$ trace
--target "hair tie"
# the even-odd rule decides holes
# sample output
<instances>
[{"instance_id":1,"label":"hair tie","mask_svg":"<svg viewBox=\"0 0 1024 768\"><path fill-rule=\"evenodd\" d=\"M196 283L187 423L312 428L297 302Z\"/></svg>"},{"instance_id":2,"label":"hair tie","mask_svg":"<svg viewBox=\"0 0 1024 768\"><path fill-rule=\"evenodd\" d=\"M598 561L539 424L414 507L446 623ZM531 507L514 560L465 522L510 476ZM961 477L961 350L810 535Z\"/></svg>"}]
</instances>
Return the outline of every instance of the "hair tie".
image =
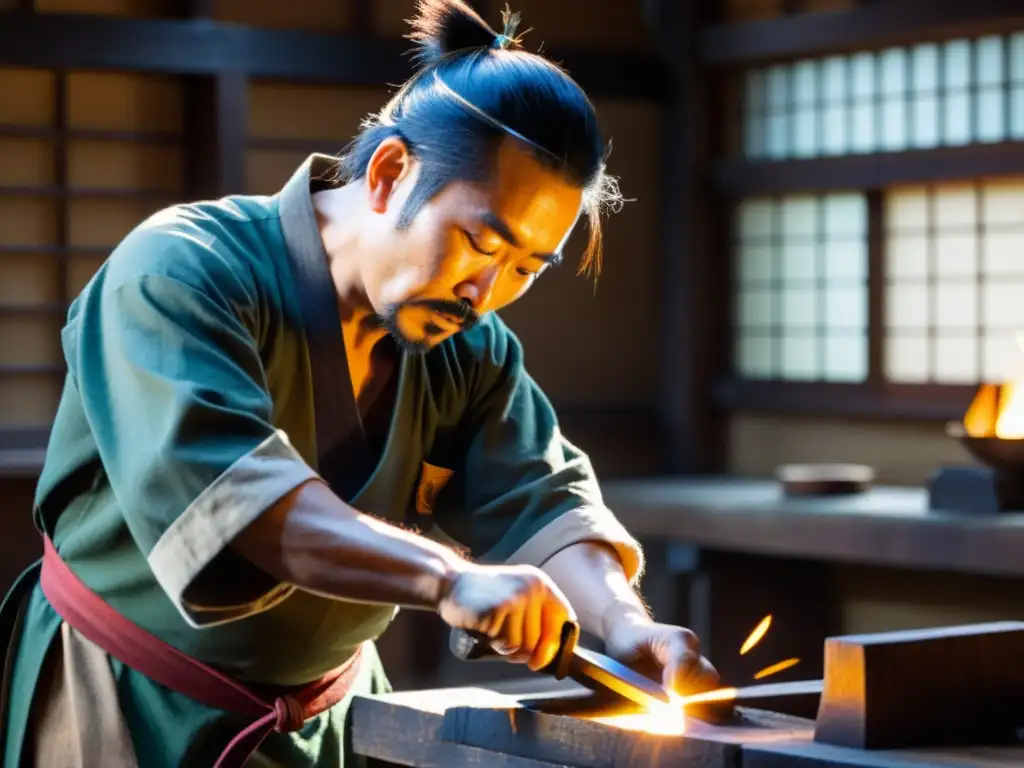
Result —
<instances>
[{"instance_id":1,"label":"hair tie","mask_svg":"<svg viewBox=\"0 0 1024 768\"><path fill-rule=\"evenodd\" d=\"M490 47L494 50L507 50L521 43L521 35L517 35L517 31L521 21L521 15L517 12L512 12L507 3L502 14L503 28L502 32L496 35Z\"/></svg>"}]
</instances>

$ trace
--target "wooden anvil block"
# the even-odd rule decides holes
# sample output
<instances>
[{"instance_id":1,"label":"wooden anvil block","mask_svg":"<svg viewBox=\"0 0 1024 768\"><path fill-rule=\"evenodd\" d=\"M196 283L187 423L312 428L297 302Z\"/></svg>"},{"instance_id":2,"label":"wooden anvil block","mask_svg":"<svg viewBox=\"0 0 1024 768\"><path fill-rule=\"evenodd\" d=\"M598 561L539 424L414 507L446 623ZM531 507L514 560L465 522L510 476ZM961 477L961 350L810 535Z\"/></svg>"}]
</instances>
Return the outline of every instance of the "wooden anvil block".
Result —
<instances>
[{"instance_id":1,"label":"wooden anvil block","mask_svg":"<svg viewBox=\"0 0 1024 768\"><path fill-rule=\"evenodd\" d=\"M826 639L824 685L814 736L817 742L862 749L881 749L968 744L1004 744L1017 742L1017 729L1024 726L1024 622L1003 622L942 628L837 637Z\"/></svg>"}]
</instances>

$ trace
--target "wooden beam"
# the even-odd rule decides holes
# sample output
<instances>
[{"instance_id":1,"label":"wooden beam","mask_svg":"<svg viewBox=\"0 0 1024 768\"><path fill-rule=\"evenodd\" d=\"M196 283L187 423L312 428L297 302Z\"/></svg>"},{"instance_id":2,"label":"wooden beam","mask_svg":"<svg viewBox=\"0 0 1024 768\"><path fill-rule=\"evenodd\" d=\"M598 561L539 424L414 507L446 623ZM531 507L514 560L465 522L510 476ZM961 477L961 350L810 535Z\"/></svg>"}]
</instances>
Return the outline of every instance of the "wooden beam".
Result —
<instances>
[{"instance_id":1,"label":"wooden beam","mask_svg":"<svg viewBox=\"0 0 1024 768\"><path fill-rule=\"evenodd\" d=\"M199 19L134 19L83 15L3 13L0 25L0 66L25 66L62 69L126 70L184 75L240 73L253 77L381 86L404 80L412 73L408 41L254 28ZM650 55L552 49L548 55L560 62L590 95L663 101L667 90L663 64Z\"/></svg>"},{"instance_id":2,"label":"wooden beam","mask_svg":"<svg viewBox=\"0 0 1024 768\"><path fill-rule=\"evenodd\" d=\"M1017 744L1017 730L1024 722L1024 622L1002 622L954 627L830 638L826 643L824 688L815 731L815 742L864 749L888 749L965 744Z\"/></svg>"},{"instance_id":3,"label":"wooden beam","mask_svg":"<svg viewBox=\"0 0 1024 768\"><path fill-rule=\"evenodd\" d=\"M887 0L843 11L808 13L763 21L716 25L706 28L701 36L701 58L708 65L737 67L777 60L821 56L836 53L947 39L954 37L1017 31L1024 25L1024 7L1001 0Z\"/></svg>"},{"instance_id":4,"label":"wooden beam","mask_svg":"<svg viewBox=\"0 0 1024 768\"><path fill-rule=\"evenodd\" d=\"M754 161L738 158L719 161L713 171L715 188L719 193L732 198L805 192L822 192L830 190L875 189L902 183L918 183L1019 175L1024 173L1024 154L1021 150L1022 142L1010 142L992 144L975 144L966 146L798 160Z\"/></svg>"}]
</instances>

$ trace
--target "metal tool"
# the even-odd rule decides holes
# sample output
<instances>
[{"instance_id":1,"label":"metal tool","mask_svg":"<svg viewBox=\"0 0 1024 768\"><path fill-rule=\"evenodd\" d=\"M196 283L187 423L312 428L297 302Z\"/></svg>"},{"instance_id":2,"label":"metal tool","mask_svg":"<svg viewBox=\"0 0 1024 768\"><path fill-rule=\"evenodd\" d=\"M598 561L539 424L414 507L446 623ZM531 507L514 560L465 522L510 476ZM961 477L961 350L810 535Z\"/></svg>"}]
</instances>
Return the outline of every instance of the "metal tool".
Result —
<instances>
[{"instance_id":1,"label":"metal tool","mask_svg":"<svg viewBox=\"0 0 1024 768\"><path fill-rule=\"evenodd\" d=\"M646 708L656 705L670 703L670 696L663 686L607 656L578 646L579 626L573 622L566 622L562 630L559 650L553 662L537 672L561 679L567 677L593 690L609 690L626 699ZM502 655L490 647L488 636L456 629L452 631L450 638L450 649L455 656L463 661L494 660L503 659Z\"/></svg>"}]
</instances>

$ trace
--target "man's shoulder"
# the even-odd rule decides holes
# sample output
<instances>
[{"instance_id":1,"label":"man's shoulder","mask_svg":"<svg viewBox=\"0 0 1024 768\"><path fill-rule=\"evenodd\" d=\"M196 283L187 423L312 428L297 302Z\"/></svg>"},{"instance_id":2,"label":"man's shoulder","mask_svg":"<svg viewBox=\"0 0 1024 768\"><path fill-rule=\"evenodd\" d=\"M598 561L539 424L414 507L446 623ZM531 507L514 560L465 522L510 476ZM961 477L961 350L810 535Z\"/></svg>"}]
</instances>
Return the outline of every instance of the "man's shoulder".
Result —
<instances>
[{"instance_id":1,"label":"man's shoulder","mask_svg":"<svg viewBox=\"0 0 1024 768\"><path fill-rule=\"evenodd\" d=\"M158 211L137 225L112 252L99 275L103 292L112 291L127 283L144 279L172 280L197 289L233 293L232 288L244 289L254 287L265 271L272 269L273 253L281 244L276 199L239 195L218 200L175 205Z\"/></svg>"}]
</instances>

